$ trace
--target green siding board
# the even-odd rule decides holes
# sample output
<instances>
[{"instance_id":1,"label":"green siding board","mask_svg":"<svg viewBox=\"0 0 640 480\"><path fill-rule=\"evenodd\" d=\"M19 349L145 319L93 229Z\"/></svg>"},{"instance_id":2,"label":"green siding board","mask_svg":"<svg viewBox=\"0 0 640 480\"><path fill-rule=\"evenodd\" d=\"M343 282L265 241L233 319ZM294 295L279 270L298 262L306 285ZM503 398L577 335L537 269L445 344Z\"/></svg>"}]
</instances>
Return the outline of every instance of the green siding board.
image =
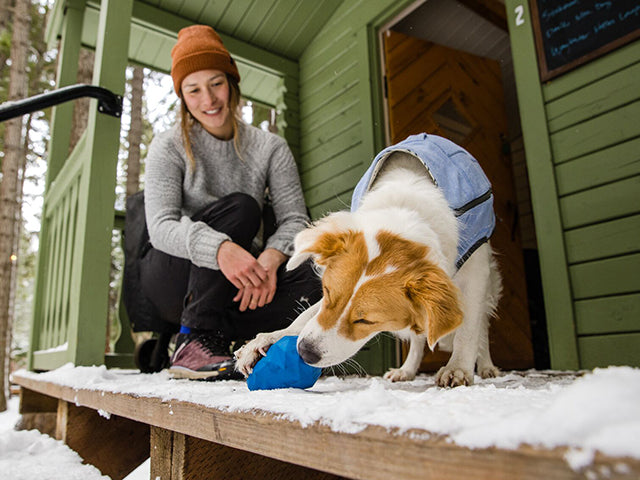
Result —
<instances>
[{"instance_id":1,"label":"green siding board","mask_svg":"<svg viewBox=\"0 0 640 480\"><path fill-rule=\"evenodd\" d=\"M551 139L555 162L558 163L590 153L594 152L606 147L640 136L640 123L638 119L640 115L640 100L594 118L552 134Z\"/></svg>"},{"instance_id":2,"label":"green siding board","mask_svg":"<svg viewBox=\"0 0 640 480\"><path fill-rule=\"evenodd\" d=\"M308 101L318 95L326 95L326 89L335 88L337 83L345 83L342 79L344 76L351 77L357 76L354 71L358 66L357 62L350 53L349 49L345 49L332 60L331 65L316 76L312 88L307 87L301 97L301 101Z\"/></svg>"},{"instance_id":3,"label":"green siding board","mask_svg":"<svg viewBox=\"0 0 640 480\"><path fill-rule=\"evenodd\" d=\"M262 0L252 2L250 6L243 14L242 21L238 23L232 32L233 36L244 38L251 38L259 28L263 26L263 23L276 3L275 0ZM237 4L242 4L242 2L234 2Z\"/></svg>"},{"instance_id":4,"label":"green siding board","mask_svg":"<svg viewBox=\"0 0 640 480\"><path fill-rule=\"evenodd\" d=\"M632 253L640 252L640 215L632 216L573 230L566 232L565 237L567 249L567 256L570 263L575 263L589 261Z\"/></svg>"},{"instance_id":5,"label":"green siding board","mask_svg":"<svg viewBox=\"0 0 640 480\"><path fill-rule=\"evenodd\" d=\"M618 366L640 366L640 333L630 333L628 334L618 334L612 335L580 337L578 341L582 368L591 369L599 367Z\"/></svg>"},{"instance_id":6,"label":"green siding board","mask_svg":"<svg viewBox=\"0 0 640 480\"><path fill-rule=\"evenodd\" d=\"M353 99L345 99L346 104L339 109L328 112L325 118L321 118L322 123L312 126L308 126L307 134L302 143L302 152L306 155L310 155L309 159L312 164L315 163L314 150L326 144L334 138L340 135L347 129L361 122L355 113L360 102L358 98Z\"/></svg>"},{"instance_id":7,"label":"green siding board","mask_svg":"<svg viewBox=\"0 0 640 480\"><path fill-rule=\"evenodd\" d=\"M549 128L552 133L600 115L609 111L623 106L640 98L640 62L623 70L617 72L598 81L586 85L565 96L547 104L547 113L549 121Z\"/></svg>"},{"instance_id":8,"label":"green siding board","mask_svg":"<svg viewBox=\"0 0 640 480\"><path fill-rule=\"evenodd\" d=\"M640 211L640 175L564 197L560 201L564 229L574 228L608 220L635 214Z\"/></svg>"},{"instance_id":9,"label":"green siding board","mask_svg":"<svg viewBox=\"0 0 640 480\"><path fill-rule=\"evenodd\" d=\"M569 268L574 298L578 300L628 293L640 292L640 257L640 253L630 255L574 265Z\"/></svg>"},{"instance_id":10,"label":"green siding board","mask_svg":"<svg viewBox=\"0 0 640 480\"><path fill-rule=\"evenodd\" d=\"M627 69L629 65L637 62L640 57L640 41L635 41L593 61L585 64L568 74L553 79L545 84L543 89L544 95L546 101L551 101L594 82L619 70Z\"/></svg>"},{"instance_id":11,"label":"green siding board","mask_svg":"<svg viewBox=\"0 0 640 480\"><path fill-rule=\"evenodd\" d=\"M340 41L345 37L353 34L355 27L355 23L359 20L358 13L361 6L362 0L347 2L342 3L334 13L330 20L318 34L315 40L305 50L300 58L301 65L304 64L307 74L306 80L310 79L314 71L319 71L323 69L327 60L334 56L337 51L335 43Z\"/></svg>"},{"instance_id":12,"label":"green siding board","mask_svg":"<svg viewBox=\"0 0 640 480\"><path fill-rule=\"evenodd\" d=\"M591 335L613 333L621 333L633 331L640 331L640 294L628 294L588 300L576 301L575 306L577 325L577 333L580 335Z\"/></svg>"},{"instance_id":13,"label":"green siding board","mask_svg":"<svg viewBox=\"0 0 640 480\"><path fill-rule=\"evenodd\" d=\"M206 8L211 6L209 0L188 0L182 2L177 13L181 16L188 18L198 18Z\"/></svg>"},{"instance_id":14,"label":"green siding board","mask_svg":"<svg viewBox=\"0 0 640 480\"><path fill-rule=\"evenodd\" d=\"M328 87L323 91L311 98L302 99L300 104L301 120L307 120L311 126L316 121L322 122L327 114L323 113L332 108L340 108L343 101L353 94L351 90L355 88L358 84L359 80L356 76L346 75L337 82L335 88Z\"/></svg>"},{"instance_id":15,"label":"green siding board","mask_svg":"<svg viewBox=\"0 0 640 480\"><path fill-rule=\"evenodd\" d=\"M329 75L336 70L335 66L346 59L353 60L352 49L357 41L355 32L349 28L336 38L332 39L330 43L331 47L326 49L315 57L303 56L300 61L301 69L301 74L300 78L301 82L312 89L316 89L323 84L323 75Z\"/></svg>"},{"instance_id":16,"label":"green siding board","mask_svg":"<svg viewBox=\"0 0 640 480\"><path fill-rule=\"evenodd\" d=\"M270 10L259 27L254 30L248 40L255 44L260 45L267 49L271 49L275 43L276 37L278 32L282 31L288 15L293 11L298 0L279 0Z\"/></svg>"},{"instance_id":17,"label":"green siding board","mask_svg":"<svg viewBox=\"0 0 640 480\"><path fill-rule=\"evenodd\" d=\"M354 187L361 175L361 171L359 166L346 169L336 172L334 176L327 180L306 190L305 197L309 206L314 206L322 202L329 200L337 195L354 188Z\"/></svg>"},{"instance_id":18,"label":"green siding board","mask_svg":"<svg viewBox=\"0 0 640 480\"><path fill-rule=\"evenodd\" d=\"M358 116L359 107L362 101L354 84L349 91L345 92L343 97L337 97L329 101L323 106L319 106L317 110L311 114L306 116L301 116L301 120L304 124L305 130L311 138L305 140L304 145L310 147L305 149L313 148L318 143L316 138L324 132L324 137L332 135L326 130L339 130L336 128L332 128L333 122L340 121L341 118L346 117L353 119L354 122L362 120ZM346 126L343 122L342 126Z\"/></svg>"},{"instance_id":19,"label":"green siding board","mask_svg":"<svg viewBox=\"0 0 640 480\"><path fill-rule=\"evenodd\" d=\"M217 12L212 9L208 11L209 15L204 18L209 22L213 21L216 29L231 35L242 20L244 15L244 12L250 0L234 0L227 5L222 13Z\"/></svg>"},{"instance_id":20,"label":"green siding board","mask_svg":"<svg viewBox=\"0 0 640 480\"><path fill-rule=\"evenodd\" d=\"M310 207L311 217L314 220L322 217L331 212L333 212L348 209L350 204L352 193L352 189L337 195L326 201L314 206Z\"/></svg>"},{"instance_id":21,"label":"green siding board","mask_svg":"<svg viewBox=\"0 0 640 480\"><path fill-rule=\"evenodd\" d=\"M297 5L300 14L293 16L292 20L288 22L286 29L279 30L274 40L277 43L281 43L283 48L288 52L290 58L298 58L306 46L307 42L302 42L301 38L307 30L314 30L317 25L322 25L320 16L327 5L323 2L317 1L298 2ZM330 13L332 7L328 7L324 13Z\"/></svg>"},{"instance_id":22,"label":"green siding board","mask_svg":"<svg viewBox=\"0 0 640 480\"><path fill-rule=\"evenodd\" d=\"M317 112L322 109L331 108L330 102L338 104L336 108L340 108L340 102L343 97L348 97L354 93L349 92L359 81L356 68L348 71L345 75L338 77L323 88L310 95L303 91L300 92L300 116L301 120L308 120L312 126L314 114L317 118Z\"/></svg>"},{"instance_id":23,"label":"green siding board","mask_svg":"<svg viewBox=\"0 0 640 480\"><path fill-rule=\"evenodd\" d=\"M636 138L598 151L558 165L555 170L559 196L564 196L640 174L640 138Z\"/></svg>"},{"instance_id":24,"label":"green siding board","mask_svg":"<svg viewBox=\"0 0 640 480\"><path fill-rule=\"evenodd\" d=\"M362 159L354 155L352 150L359 145L359 139L347 138L345 147L339 152L333 155L330 159L316 165L312 168L305 171L301 174L302 183L306 186L312 186L317 185L328 179L333 177L339 171L359 166L362 164Z\"/></svg>"},{"instance_id":25,"label":"green siding board","mask_svg":"<svg viewBox=\"0 0 640 480\"><path fill-rule=\"evenodd\" d=\"M335 136L327 138L316 145L314 149L305 154L305 167L303 173L316 168L332 160L337 156L354 148L357 148L362 141L361 127L360 122L352 122L344 129L337 132L332 130L330 133ZM361 162L365 159L358 159Z\"/></svg>"}]
</instances>

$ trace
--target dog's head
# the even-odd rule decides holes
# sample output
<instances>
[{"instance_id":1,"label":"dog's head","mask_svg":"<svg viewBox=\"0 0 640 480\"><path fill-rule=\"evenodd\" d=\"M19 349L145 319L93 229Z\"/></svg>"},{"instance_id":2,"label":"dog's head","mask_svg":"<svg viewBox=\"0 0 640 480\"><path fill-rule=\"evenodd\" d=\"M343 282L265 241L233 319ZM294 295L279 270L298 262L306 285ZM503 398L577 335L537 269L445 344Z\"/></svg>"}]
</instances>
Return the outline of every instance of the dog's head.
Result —
<instances>
[{"instance_id":1,"label":"dog's head","mask_svg":"<svg viewBox=\"0 0 640 480\"><path fill-rule=\"evenodd\" d=\"M438 340L458 327L462 321L462 313L459 306L457 289L443 270L429 259L429 247L387 230L366 231L356 226L350 213L340 212L326 217L296 236L294 255L289 259L288 268L293 269L311 256L322 272L323 296L322 305L316 316L306 324L299 336L298 351L307 363L323 367L337 364L351 357L371 338L381 331L397 332L409 329L419 335L424 334L430 347L434 347Z\"/></svg>"}]
</instances>

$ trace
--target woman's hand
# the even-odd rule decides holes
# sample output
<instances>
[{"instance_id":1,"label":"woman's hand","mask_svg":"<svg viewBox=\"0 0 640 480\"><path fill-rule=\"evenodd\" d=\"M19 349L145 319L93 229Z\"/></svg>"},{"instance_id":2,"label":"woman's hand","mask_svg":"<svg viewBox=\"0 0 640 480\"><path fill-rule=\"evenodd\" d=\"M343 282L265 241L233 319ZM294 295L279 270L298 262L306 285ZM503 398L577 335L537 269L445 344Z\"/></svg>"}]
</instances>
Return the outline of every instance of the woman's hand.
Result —
<instances>
[{"instance_id":1,"label":"woman's hand","mask_svg":"<svg viewBox=\"0 0 640 480\"><path fill-rule=\"evenodd\" d=\"M274 249L267 249L256 259L247 251L238 245L230 241L226 241L221 244L218 253L218 263L222 272L231 283L238 288L238 292L232 301L240 302L239 310L244 312L247 308L254 310L271 302L275 294L277 281L277 271L279 267L287 258L284 254Z\"/></svg>"},{"instance_id":2,"label":"woman's hand","mask_svg":"<svg viewBox=\"0 0 640 480\"><path fill-rule=\"evenodd\" d=\"M248 307L254 309L265 304L259 305L262 298L266 298L268 291L268 272L250 253L240 246L230 241L225 241L220 246L217 256L218 263L223 274L239 291L233 300L240 301L240 310L243 311Z\"/></svg>"},{"instance_id":3,"label":"woman's hand","mask_svg":"<svg viewBox=\"0 0 640 480\"><path fill-rule=\"evenodd\" d=\"M263 305L271 302L276 292L277 284L277 272L280 266L286 261L288 257L276 249L268 248L263 251L259 256L257 260L266 270L268 274L267 282L268 286L268 292Z\"/></svg>"}]
</instances>

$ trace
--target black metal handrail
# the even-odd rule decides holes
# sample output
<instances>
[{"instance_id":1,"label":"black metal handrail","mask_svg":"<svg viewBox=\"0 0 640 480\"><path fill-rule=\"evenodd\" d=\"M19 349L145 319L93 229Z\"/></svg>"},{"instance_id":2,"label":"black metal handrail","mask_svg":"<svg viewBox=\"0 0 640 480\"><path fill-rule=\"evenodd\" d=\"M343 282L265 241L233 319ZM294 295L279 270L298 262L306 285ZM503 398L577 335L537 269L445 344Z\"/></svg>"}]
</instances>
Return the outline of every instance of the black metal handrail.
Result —
<instances>
[{"instance_id":1,"label":"black metal handrail","mask_svg":"<svg viewBox=\"0 0 640 480\"><path fill-rule=\"evenodd\" d=\"M21 100L3 103L0 107L0 122L1 122L53 106L69 101L84 97L89 97L98 99L98 110L102 113L116 117L120 117L122 113L122 97L105 88L97 86L84 84L78 84L58 89Z\"/></svg>"}]
</instances>

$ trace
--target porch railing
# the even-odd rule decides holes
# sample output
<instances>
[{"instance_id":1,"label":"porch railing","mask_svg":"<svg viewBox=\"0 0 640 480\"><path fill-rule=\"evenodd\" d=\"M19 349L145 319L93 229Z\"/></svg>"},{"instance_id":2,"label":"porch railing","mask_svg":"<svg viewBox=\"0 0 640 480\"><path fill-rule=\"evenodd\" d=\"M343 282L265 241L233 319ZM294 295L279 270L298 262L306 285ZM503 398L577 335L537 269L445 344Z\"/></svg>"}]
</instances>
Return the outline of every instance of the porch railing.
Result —
<instances>
[{"instance_id":1,"label":"porch railing","mask_svg":"<svg viewBox=\"0 0 640 480\"><path fill-rule=\"evenodd\" d=\"M83 200L83 173L91 159L87 151L87 132L82 137L45 193L39 254L39 263L35 303L35 311L32 327L31 362L34 369L49 369L69 361L82 364L84 357L71 354L70 343L79 344L78 340L70 342L69 334L72 311L79 300L74 293L74 265L77 243L82 240L82 231L86 225L79 222L78 215ZM122 115L122 97L103 87L81 84L61 88L25 99L0 105L0 122L84 97L96 98L98 112L118 118ZM105 362L111 366L133 366L133 343L129 335L124 334L116 343L115 351L105 355ZM124 224L124 213L116 211L111 223L114 229L122 231ZM79 332L78 328L72 328L85 338L93 336L104 339L104 329ZM118 313L122 324L128 325L124 309L120 306ZM103 280L108 283L108 277Z\"/></svg>"}]
</instances>

